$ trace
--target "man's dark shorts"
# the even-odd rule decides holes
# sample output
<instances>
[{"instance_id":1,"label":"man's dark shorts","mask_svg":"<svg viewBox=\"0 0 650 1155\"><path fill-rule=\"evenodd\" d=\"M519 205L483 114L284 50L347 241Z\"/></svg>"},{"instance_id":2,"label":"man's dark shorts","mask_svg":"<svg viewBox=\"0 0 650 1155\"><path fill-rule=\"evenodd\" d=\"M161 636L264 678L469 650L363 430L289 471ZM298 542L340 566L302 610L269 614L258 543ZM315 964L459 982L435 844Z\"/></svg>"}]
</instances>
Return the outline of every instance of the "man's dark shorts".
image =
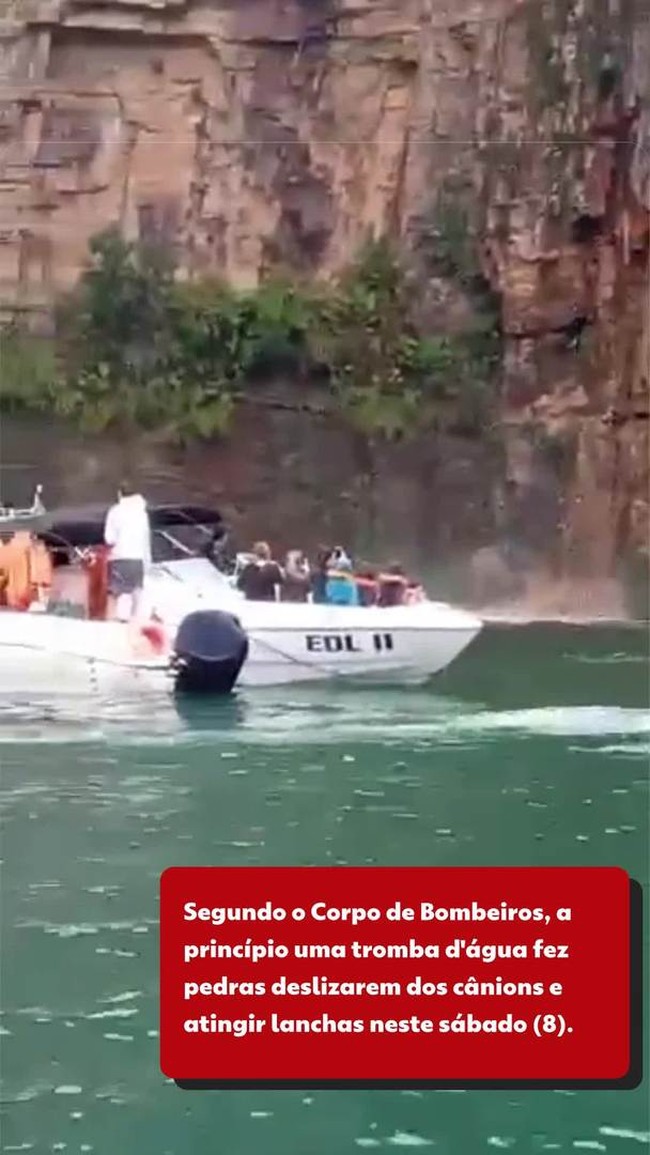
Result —
<instances>
[{"instance_id":1,"label":"man's dark shorts","mask_svg":"<svg viewBox=\"0 0 650 1155\"><path fill-rule=\"evenodd\" d=\"M116 559L109 562L108 577L108 585L109 593L114 597L118 597L124 594L132 594L141 590L144 584L144 565L141 560L133 559Z\"/></svg>"}]
</instances>

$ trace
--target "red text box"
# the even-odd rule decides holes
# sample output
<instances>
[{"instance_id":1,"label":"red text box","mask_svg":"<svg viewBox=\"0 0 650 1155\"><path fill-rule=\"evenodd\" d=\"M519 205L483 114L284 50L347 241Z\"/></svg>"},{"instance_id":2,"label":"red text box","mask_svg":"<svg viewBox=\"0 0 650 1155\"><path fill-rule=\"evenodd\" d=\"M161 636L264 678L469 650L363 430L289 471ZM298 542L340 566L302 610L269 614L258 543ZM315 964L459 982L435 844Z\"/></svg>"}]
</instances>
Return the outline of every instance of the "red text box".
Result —
<instances>
[{"instance_id":1,"label":"red text box","mask_svg":"<svg viewBox=\"0 0 650 1155\"><path fill-rule=\"evenodd\" d=\"M538 868L230 867L226 868L168 868L161 878L161 1064L164 1074L181 1082L207 1080L219 1083L420 1083L623 1081L630 1067L630 878L619 868Z\"/></svg>"}]
</instances>

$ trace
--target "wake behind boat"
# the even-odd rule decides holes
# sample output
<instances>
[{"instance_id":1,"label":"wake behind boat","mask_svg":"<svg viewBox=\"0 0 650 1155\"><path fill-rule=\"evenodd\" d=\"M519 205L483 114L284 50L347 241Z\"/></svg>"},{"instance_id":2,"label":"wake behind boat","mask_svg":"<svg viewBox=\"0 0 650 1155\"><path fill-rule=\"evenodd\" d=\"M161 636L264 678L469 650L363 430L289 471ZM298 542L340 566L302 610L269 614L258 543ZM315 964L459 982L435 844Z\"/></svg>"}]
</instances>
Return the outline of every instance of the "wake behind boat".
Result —
<instances>
[{"instance_id":1,"label":"wake behind boat","mask_svg":"<svg viewBox=\"0 0 650 1155\"><path fill-rule=\"evenodd\" d=\"M226 693L236 685L257 686L342 679L409 684L424 682L450 664L480 632L482 621L464 611L430 601L390 607L335 606L306 603L247 601L238 589L225 561L226 528L218 511L199 506L149 506L153 558L145 579L143 606L147 619L138 627L104 619L92 594L103 559L103 536L107 505L0 517L0 536L5 537L18 530L46 548L54 568L47 599L22 610L4 607L0 610L0 693L122 693L130 689L161 688Z\"/></svg>"}]
</instances>

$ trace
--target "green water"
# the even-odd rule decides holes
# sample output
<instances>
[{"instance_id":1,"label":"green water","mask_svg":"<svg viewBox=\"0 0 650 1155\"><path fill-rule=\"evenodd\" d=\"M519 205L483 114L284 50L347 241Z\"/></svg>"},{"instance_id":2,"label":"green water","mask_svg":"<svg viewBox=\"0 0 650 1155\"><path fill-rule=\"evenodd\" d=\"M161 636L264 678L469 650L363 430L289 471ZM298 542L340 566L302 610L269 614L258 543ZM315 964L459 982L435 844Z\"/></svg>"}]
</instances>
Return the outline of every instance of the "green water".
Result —
<instances>
[{"instance_id":1,"label":"green water","mask_svg":"<svg viewBox=\"0 0 650 1155\"><path fill-rule=\"evenodd\" d=\"M648 884L648 666L645 634L635 630L518 629L489 632L431 689L419 691L295 689L252 692L227 705L189 709L183 716L165 700L109 704L90 715L72 701L49 710L34 703L5 704L0 711L3 831L2 938L2 1151L91 1152L101 1155L341 1155L421 1146L436 1155L474 1155L492 1148L518 1153L595 1151L631 1155L650 1147L647 1086L633 1092L181 1092L160 1075L157 1063L157 879L169 864L619 864Z\"/></svg>"}]
</instances>

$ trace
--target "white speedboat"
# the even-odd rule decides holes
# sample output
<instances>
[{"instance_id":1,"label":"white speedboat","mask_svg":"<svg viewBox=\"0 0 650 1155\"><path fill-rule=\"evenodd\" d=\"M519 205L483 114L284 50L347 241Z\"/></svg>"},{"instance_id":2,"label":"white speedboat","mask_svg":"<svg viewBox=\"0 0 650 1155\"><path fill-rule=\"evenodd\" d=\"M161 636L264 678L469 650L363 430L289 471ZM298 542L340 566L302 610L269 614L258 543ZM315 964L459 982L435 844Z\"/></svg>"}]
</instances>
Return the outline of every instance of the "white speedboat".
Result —
<instances>
[{"instance_id":1,"label":"white speedboat","mask_svg":"<svg viewBox=\"0 0 650 1155\"><path fill-rule=\"evenodd\" d=\"M150 506L153 562L146 576L143 608L147 622L142 628L88 618L88 556L102 545L106 507L87 507L0 520L0 536L21 526L47 545L55 564L51 595L45 612L0 609L0 692L37 694L97 692L112 693L165 686L188 691L229 692L235 685L256 686L338 679L414 684L424 682L450 664L480 632L482 621L464 611L426 600L417 604L384 608L246 601L222 561L225 531L220 515L213 510L189 506Z\"/></svg>"}]
</instances>

